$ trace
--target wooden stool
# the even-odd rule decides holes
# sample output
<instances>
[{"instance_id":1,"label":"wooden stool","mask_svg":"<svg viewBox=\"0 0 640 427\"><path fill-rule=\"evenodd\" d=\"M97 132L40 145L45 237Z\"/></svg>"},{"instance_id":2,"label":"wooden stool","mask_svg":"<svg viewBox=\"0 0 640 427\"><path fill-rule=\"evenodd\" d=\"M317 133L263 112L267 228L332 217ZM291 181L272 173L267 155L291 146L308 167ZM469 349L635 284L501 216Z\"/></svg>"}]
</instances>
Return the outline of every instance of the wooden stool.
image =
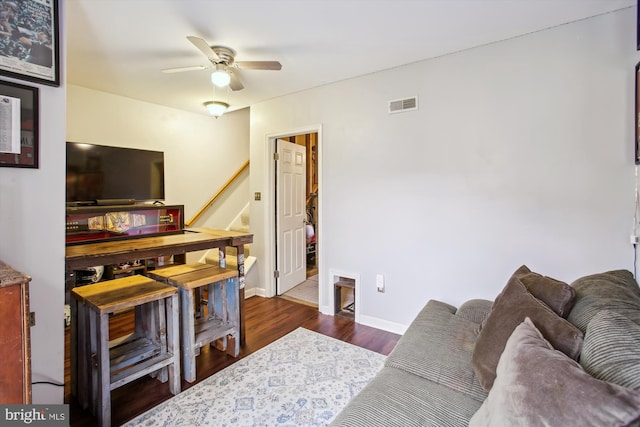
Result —
<instances>
[{"instance_id":1,"label":"wooden stool","mask_svg":"<svg viewBox=\"0 0 640 427\"><path fill-rule=\"evenodd\" d=\"M240 342L239 329L240 325L239 316L239 301L238 272L234 269L227 269L208 264L196 263L168 267L147 272L148 276L156 280L163 281L178 288L180 296L180 317L182 341L182 351L184 379L189 382L194 382L196 378L196 365L195 358L199 355L201 347L207 344L217 342L217 348L226 352L233 357L237 357L239 353ZM199 304L196 304L196 294L203 286L207 286L208 297L207 308L207 316L196 317L196 310L199 310Z\"/></svg>"},{"instance_id":2,"label":"wooden stool","mask_svg":"<svg viewBox=\"0 0 640 427\"><path fill-rule=\"evenodd\" d=\"M181 388L180 377L178 296L176 288L140 275L121 278L71 289L72 320L71 325L72 348L71 355L72 388L83 408L91 404L91 411L98 417L101 426L111 426L111 410L110 391L148 374L155 376L162 382L169 381L170 390L174 395L179 393ZM109 316L114 312L135 308L135 330L131 335L109 341Z\"/></svg>"}]
</instances>

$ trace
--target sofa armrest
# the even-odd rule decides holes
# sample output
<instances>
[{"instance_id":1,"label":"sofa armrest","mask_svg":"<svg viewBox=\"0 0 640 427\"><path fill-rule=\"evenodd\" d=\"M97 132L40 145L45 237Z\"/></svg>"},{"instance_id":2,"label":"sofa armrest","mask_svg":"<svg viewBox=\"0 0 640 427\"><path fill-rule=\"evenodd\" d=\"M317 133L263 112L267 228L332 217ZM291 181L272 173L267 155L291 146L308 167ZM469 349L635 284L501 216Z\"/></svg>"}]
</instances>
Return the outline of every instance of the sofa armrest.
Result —
<instances>
[{"instance_id":1,"label":"sofa armrest","mask_svg":"<svg viewBox=\"0 0 640 427\"><path fill-rule=\"evenodd\" d=\"M492 307L493 303L492 301L481 299L473 299L466 302L459 307L455 314L460 317L464 318L478 324L480 324L485 320L489 313Z\"/></svg>"},{"instance_id":2,"label":"sofa armrest","mask_svg":"<svg viewBox=\"0 0 640 427\"><path fill-rule=\"evenodd\" d=\"M448 304L434 300L430 300L413 321L385 362L385 366L400 369L466 394L479 401L483 401L488 394L481 386L471 365L471 357L477 334L478 324L462 316L456 315L456 308ZM470 306L462 311L465 316L477 317L479 310Z\"/></svg>"}]
</instances>

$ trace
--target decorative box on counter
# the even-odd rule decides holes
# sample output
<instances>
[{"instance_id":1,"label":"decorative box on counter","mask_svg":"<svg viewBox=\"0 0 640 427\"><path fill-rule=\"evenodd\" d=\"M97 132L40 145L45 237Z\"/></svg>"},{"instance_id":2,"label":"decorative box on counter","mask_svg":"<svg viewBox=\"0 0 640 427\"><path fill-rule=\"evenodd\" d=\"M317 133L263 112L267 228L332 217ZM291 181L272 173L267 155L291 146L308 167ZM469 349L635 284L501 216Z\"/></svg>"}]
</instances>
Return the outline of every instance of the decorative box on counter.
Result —
<instances>
[{"instance_id":1,"label":"decorative box on counter","mask_svg":"<svg viewBox=\"0 0 640 427\"><path fill-rule=\"evenodd\" d=\"M123 205L121 206L75 206L66 208L66 245L80 244L160 235L179 234L183 232L184 224L184 205Z\"/></svg>"}]
</instances>

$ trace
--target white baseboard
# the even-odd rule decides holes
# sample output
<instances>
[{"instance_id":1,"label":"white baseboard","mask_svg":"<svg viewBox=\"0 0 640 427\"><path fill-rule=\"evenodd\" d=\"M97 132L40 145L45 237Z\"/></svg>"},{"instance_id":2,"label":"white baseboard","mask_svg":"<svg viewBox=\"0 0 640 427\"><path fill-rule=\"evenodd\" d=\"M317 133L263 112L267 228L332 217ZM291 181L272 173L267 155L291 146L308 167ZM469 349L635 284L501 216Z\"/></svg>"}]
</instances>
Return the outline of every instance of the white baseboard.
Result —
<instances>
[{"instance_id":1,"label":"white baseboard","mask_svg":"<svg viewBox=\"0 0 640 427\"><path fill-rule=\"evenodd\" d=\"M321 306L319 308L320 313L327 315L334 315L333 308L329 306L325 305Z\"/></svg>"},{"instance_id":2,"label":"white baseboard","mask_svg":"<svg viewBox=\"0 0 640 427\"><path fill-rule=\"evenodd\" d=\"M248 297L256 296L265 297L266 293L264 288L251 288L249 289L245 288L245 299L250 298Z\"/></svg>"},{"instance_id":3,"label":"white baseboard","mask_svg":"<svg viewBox=\"0 0 640 427\"><path fill-rule=\"evenodd\" d=\"M364 325L374 327L386 331L402 335L407 331L408 325L401 324L370 316L360 314L358 317L359 323Z\"/></svg>"},{"instance_id":4,"label":"white baseboard","mask_svg":"<svg viewBox=\"0 0 640 427\"><path fill-rule=\"evenodd\" d=\"M401 324L370 316L359 314L356 311L356 317L357 323L367 326L373 327L382 330L402 335L404 334L408 327L408 325ZM332 307L324 305L320 307L320 312L323 314L333 316L334 314Z\"/></svg>"}]
</instances>

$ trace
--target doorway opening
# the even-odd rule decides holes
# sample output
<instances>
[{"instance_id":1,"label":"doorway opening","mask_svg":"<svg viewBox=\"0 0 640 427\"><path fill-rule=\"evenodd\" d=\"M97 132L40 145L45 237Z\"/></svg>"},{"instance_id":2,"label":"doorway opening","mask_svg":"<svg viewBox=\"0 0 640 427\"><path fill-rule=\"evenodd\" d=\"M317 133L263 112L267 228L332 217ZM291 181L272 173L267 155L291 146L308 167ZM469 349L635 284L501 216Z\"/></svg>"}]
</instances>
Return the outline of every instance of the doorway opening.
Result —
<instances>
[{"instance_id":1,"label":"doorway opening","mask_svg":"<svg viewBox=\"0 0 640 427\"><path fill-rule=\"evenodd\" d=\"M318 132L304 134L281 138L280 139L300 145L305 147L306 152L305 195L305 238L306 242L305 247L305 251L307 278L318 274L318 244L317 239L318 219L318 205L317 201L318 187L318 158L317 154L318 140Z\"/></svg>"},{"instance_id":2,"label":"doorway opening","mask_svg":"<svg viewBox=\"0 0 640 427\"><path fill-rule=\"evenodd\" d=\"M305 157L304 188L302 204L303 202L303 243L299 247L292 245L293 250L300 252L292 255L294 259L304 260L306 274L302 276L299 283L294 283L293 287L287 286L283 292L278 285L278 295L318 307L319 293L319 250L318 231L319 227L318 202L319 181L318 176L318 132L311 132L277 138L297 146L304 150ZM275 191L276 199L288 191L286 187L286 179L278 180L278 173L276 170L276 186ZM276 264L281 275L286 273L288 263L293 264L287 259L276 259ZM276 228L280 223L285 212L278 212L278 202L276 202ZM287 258L291 256L276 248L275 253L283 258ZM278 238L275 243L278 245Z\"/></svg>"}]
</instances>

